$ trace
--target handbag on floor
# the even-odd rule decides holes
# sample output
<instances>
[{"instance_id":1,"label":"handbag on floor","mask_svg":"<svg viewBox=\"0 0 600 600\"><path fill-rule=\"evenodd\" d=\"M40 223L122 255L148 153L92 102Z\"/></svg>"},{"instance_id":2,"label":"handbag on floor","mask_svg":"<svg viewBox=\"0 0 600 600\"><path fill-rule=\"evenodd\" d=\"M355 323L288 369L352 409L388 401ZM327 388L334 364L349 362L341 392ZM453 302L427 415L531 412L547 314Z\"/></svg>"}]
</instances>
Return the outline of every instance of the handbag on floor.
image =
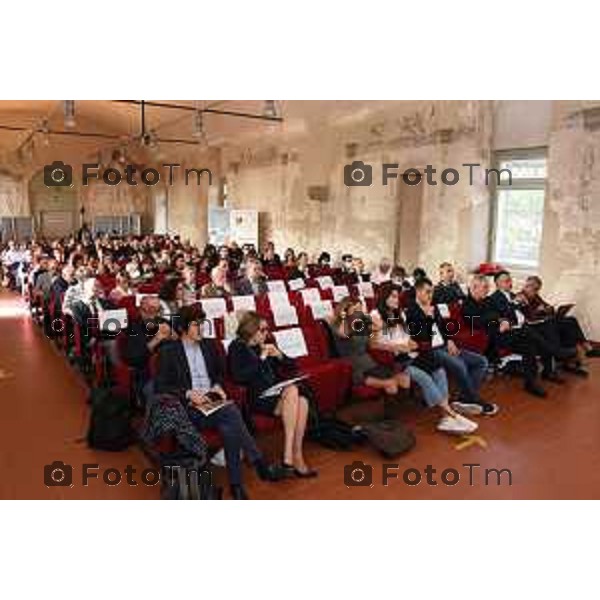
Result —
<instances>
[{"instance_id":1,"label":"handbag on floor","mask_svg":"<svg viewBox=\"0 0 600 600\"><path fill-rule=\"evenodd\" d=\"M313 420L309 433L310 439L318 443L327 448L334 450L351 450L354 446L359 445L365 442L366 438L362 427L358 426L353 426L337 418L324 418L316 416Z\"/></svg>"},{"instance_id":2,"label":"handbag on floor","mask_svg":"<svg viewBox=\"0 0 600 600\"><path fill-rule=\"evenodd\" d=\"M380 422L370 423L363 426L364 431L371 445L387 458L395 458L413 448L416 442L416 439L413 432L408 429L400 421L394 420L385 420Z\"/></svg>"}]
</instances>

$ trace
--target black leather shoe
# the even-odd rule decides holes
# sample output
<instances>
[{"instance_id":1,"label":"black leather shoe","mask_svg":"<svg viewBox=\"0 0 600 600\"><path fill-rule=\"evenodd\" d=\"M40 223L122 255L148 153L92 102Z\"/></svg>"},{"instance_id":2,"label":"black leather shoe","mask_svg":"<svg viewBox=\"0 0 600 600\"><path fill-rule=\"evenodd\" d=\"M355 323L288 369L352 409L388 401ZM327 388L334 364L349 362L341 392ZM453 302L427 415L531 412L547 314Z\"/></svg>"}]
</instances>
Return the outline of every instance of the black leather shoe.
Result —
<instances>
[{"instance_id":1,"label":"black leather shoe","mask_svg":"<svg viewBox=\"0 0 600 600\"><path fill-rule=\"evenodd\" d=\"M308 468L307 470L302 471L298 469L294 469L294 473L296 477L301 478L314 478L318 477L318 472L317 470Z\"/></svg>"},{"instance_id":2,"label":"black leather shoe","mask_svg":"<svg viewBox=\"0 0 600 600\"><path fill-rule=\"evenodd\" d=\"M525 384L525 390L530 394L537 397L541 398L545 398L547 395L546 391L538 384L535 382L530 382Z\"/></svg>"},{"instance_id":3,"label":"black leather shoe","mask_svg":"<svg viewBox=\"0 0 600 600\"><path fill-rule=\"evenodd\" d=\"M261 460L255 463L255 468L258 476L262 481L275 482L280 480L284 478L285 476L281 468L277 465L270 465Z\"/></svg>"},{"instance_id":4,"label":"black leather shoe","mask_svg":"<svg viewBox=\"0 0 600 600\"><path fill-rule=\"evenodd\" d=\"M560 360L567 360L574 359L577 355L577 348L560 348L556 354L556 358Z\"/></svg>"},{"instance_id":5,"label":"black leather shoe","mask_svg":"<svg viewBox=\"0 0 600 600\"><path fill-rule=\"evenodd\" d=\"M237 500L248 500L249 498L243 486L239 485L231 485L230 488L232 499Z\"/></svg>"},{"instance_id":6,"label":"black leather shoe","mask_svg":"<svg viewBox=\"0 0 600 600\"><path fill-rule=\"evenodd\" d=\"M565 383L565 380L558 375L558 374L554 372L551 372L547 373L542 373L541 375L542 379L551 383L557 384L561 385Z\"/></svg>"}]
</instances>

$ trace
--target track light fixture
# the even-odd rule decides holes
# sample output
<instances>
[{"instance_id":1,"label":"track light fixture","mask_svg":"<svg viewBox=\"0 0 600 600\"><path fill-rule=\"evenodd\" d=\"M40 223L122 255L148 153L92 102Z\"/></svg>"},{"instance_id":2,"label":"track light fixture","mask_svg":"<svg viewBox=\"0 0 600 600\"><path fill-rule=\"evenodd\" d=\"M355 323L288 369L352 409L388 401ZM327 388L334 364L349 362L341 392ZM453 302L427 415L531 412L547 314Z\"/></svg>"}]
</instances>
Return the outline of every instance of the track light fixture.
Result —
<instances>
[{"instance_id":1,"label":"track light fixture","mask_svg":"<svg viewBox=\"0 0 600 600\"><path fill-rule=\"evenodd\" d=\"M64 122L65 128L70 129L74 128L76 124L75 119L75 100L64 100Z\"/></svg>"},{"instance_id":2,"label":"track light fixture","mask_svg":"<svg viewBox=\"0 0 600 600\"><path fill-rule=\"evenodd\" d=\"M277 108L276 101L272 100L265 100L264 108L263 109L263 113L265 117L273 118L277 118Z\"/></svg>"},{"instance_id":3,"label":"track light fixture","mask_svg":"<svg viewBox=\"0 0 600 600\"><path fill-rule=\"evenodd\" d=\"M192 136L198 140L198 141L202 141L205 137L204 122L203 114L201 110L196 110L193 117L193 127Z\"/></svg>"}]
</instances>

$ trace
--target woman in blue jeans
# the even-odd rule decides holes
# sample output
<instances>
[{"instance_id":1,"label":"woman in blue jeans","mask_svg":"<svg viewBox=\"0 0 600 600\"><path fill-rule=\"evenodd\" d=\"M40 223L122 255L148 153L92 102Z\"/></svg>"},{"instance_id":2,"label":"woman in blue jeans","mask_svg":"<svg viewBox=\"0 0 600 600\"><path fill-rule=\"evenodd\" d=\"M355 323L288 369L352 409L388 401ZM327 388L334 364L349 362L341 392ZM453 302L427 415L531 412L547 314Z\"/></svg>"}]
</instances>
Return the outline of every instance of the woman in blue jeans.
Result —
<instances>
[{"instance_id":1,"label":"woman in blue jeans","mask_svg":"<svg viewBox=\"0 0 600 600\"><path fill-rule=\"evenodd\" d=\"M443 367L435 363L432 353L417 353L418 344L411 339L406 327L400 306L400 292L396 286L391 285L381 292L377 308L371 312L373 323L373 336L371 342L373 348L393 352L397 362L406 362L405 371L413 382L421 389L426 404L430 407L436 407L442 412L442 417L437 426L438 431L457 434L472 433L478 428L477 424L460 415L450 407L449 402L448 383L446 373Z\"/></svg>"}]
</instances>

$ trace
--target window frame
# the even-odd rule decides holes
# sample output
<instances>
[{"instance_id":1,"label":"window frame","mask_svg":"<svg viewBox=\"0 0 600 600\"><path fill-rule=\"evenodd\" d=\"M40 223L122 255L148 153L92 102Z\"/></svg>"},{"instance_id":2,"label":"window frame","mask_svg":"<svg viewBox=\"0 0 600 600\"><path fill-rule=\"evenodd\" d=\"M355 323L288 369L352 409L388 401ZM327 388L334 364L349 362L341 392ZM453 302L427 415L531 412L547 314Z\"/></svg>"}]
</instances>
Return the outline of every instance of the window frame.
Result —
<instances>
[{"instance_id":1,"label":"window frame","mask_svg":"<svg viewBox=\"0 0 600 600\"><path fill-rule=\"evenodd\" d=\"M512 178L512 185L498 182L495 173L490 174L489 179L491 188L490 232L488 250L488 258L490 262L496 262L498 232L499 190L542 190L544 194L544 209L547 201L548 165L547 160L547 146L539 147L497 150L493 154L493 168L500 170L501 163L509 160L542 159L546 160L546 177L542 179L536 178ZM536 271L540 266L540 257L542 240L540 240L540 250L537 263L533 265L515 262L501 264L508 269L518 271Z\"/></svg>"}]
</instances>

